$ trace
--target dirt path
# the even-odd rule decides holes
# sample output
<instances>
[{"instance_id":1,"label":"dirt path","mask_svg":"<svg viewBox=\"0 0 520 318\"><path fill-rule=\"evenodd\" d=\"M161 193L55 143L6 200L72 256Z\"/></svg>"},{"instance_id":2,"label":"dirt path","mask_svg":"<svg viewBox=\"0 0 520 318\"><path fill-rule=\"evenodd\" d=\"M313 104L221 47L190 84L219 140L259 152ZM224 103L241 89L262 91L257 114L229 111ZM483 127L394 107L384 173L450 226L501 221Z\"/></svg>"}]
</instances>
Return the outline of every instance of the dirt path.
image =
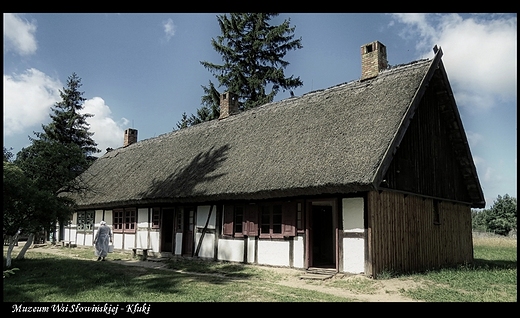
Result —
<instances>
[{"instance_id":1,"label":"dirt path","mask_svg":"<svg viewBox=\"0 0 520 318\"><path fill-rule=\"evenodd\" d=\"M329 279L323 280L311 280L301 279L302 271L286 268L262 267L276 272L283 275L284 279L279 281L278 284L291 287L312 290L354 300L361 302L418 302L415 300L401 295L400 291L421 286L418 283L410 280L395 279L381 280L374 280L362 275L337 275ZM366 286L364 287L351 289L347 286ZM340 287L333 287L335 285Z\"/></svg>"},{"instance_id":2,"label":"dirt path","mask_svg":"<svg viewBox=\"0 0 520 318\"><path fill-rule=\"evenodd\" d=\"M401 294L401 291L418 287L422 284L410 280L396 279L373 280L362 275L340 275L324 280L311 280L301 279L300 277L304 272L296 269L261 266L262 269L269 270L274 272L282 277L276 284L291 287L316 291L333 295L361 302L417 302L417 301L406 297ZM194 273L190 273L168 269L164 263L159 261L143 261L132 259L109 259L110 262L115 262L127 266L134 266L166 270L195 275L213 275L215 274ZM82 258L76 255L67 255L59 248L46 247L44 248L30 248L30 251L59 254L75 258ZM359 286L361 287L350 288L353 286ZM15 250L20 249L17 246Z\"/></svg>"}]
</instances>

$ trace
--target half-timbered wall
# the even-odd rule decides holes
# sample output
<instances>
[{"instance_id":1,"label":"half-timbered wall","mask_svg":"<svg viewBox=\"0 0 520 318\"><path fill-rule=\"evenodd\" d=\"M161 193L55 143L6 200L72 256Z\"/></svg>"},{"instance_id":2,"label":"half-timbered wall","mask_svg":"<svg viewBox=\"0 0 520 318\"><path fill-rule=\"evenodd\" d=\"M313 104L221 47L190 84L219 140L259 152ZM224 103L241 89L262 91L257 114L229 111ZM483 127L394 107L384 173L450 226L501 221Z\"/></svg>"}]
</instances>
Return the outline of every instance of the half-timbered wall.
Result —
<instances>
[{"instance_id":1,"label":"half-timbered wall","mask_svg":"<svg viewBox=\"0 0 520 318\"><path fill-rule=\"evenodd\" d=\"M375 277L383 271L391 271L406 272L417 271L473 261L473 251L471 225L471 211L470 206L386 191L381 193L373 191L367 194L368 223L367 242L368 251L365 266L367 275Z\"/></svg>"},{"instance_id":2,"label":"half-timbered wall","mask_svg":"<svg viewBox=\"0 0 520 318\"><path fill-rule=\"evenodd\" d=\"M364 201L362 197L355 198L346 198L342 199L342 220L343 224L342 228L343 236L343 252L343 271L350 273L363 273L364 271L365 247L364 232Z\"/></svg>"},{"instance_id":3,"label":"half-timbered wall","mask_svg":"<svg viewBox=\"0 0 520 318\"><path fill-rule=\"evenodd\" d=\"M466 187L460 165L456 158L449 136L449 121L443 115L434 90L431 86L426 92L418 107L389 167L384 178L385 182L383 186L394 189L440 198L448 199L460 202L471 202Z\"/></svg>"},{"instance_id":4,"label":"half-timbered wall","mask_svg":"<svg viewBox=\"0 0 520 318\"><path fill-rule=\"evenodd\" d=\"M214 247L216 235L216 206L198 206L196 214L196 222L195 226L196 230L195 237L195 250L199 243L201 238L205 227L207 223L207 225L202 242L200 245L200 249L198 253L198 257L209 258L214 258Z\"/></svg>"}]
</instances>

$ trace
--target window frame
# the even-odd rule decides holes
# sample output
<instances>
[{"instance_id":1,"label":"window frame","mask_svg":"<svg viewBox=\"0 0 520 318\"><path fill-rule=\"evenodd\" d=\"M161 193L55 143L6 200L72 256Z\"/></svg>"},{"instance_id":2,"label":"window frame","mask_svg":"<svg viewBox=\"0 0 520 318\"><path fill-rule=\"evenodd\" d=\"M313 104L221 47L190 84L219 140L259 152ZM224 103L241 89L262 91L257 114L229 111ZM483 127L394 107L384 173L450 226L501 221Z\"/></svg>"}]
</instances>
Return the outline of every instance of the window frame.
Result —
<instances>
[{"instance_id":1,"label":"window frame","mask_svg":"<svg viewBox=\"0 0 520 318\"><path fill-rule=\"evenodd\" d=\"M88 210L84 211L78 211L77 214L76 230L79 232L89 232L94 230L94 226L95 212L94 210Z\"/></svg>"},{"instance_id":2,"label":"window frame","mask_svg":"<svg viewBox=\"0 0 520 318\"><path fill-rule=\"evenodd\" d=\"M151 213L151 228L154 229L159 229L161 225L161 219L162 209L158 207L153 207Z\"/></svg>"},{"instance_id":3,"label":"window frame","mask_svg":"<svg viewBox=\"0 0 520 318\"><path fill-rule=\"evenodd\" d=\"M259 229L260 229L259 238L284 238L283 227L284 227L283 220L283 205L280 203L272 203L270 204L261 204L259 211L260 216ZM269 230L264 231L265 227ZM266 215L268 220L266 223Z\"/></svg>"},{"instance_id":4,"label":"window frame","mask_svg":"<svg viewBox=\"0 0 520 318\"><path fill-rule=\"evenodd\" d=\"M113 210L113 233L137 233L137 208L120 208Z\"/></svg>"}]
</instances>

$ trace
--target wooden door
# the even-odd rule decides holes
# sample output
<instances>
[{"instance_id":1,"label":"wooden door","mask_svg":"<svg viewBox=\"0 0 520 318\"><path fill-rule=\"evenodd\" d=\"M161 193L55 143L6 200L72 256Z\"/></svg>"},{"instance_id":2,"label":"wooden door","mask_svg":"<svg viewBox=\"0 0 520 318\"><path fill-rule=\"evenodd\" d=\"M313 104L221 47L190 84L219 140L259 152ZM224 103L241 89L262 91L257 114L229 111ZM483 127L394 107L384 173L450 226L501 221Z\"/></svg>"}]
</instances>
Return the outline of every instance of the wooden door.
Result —
<instances>
[{"instance_id":1,"label":"wooden door","mask_svg":"<svg viewBox=\"0 0 520 318\"><path fill-rule=\"evenodd\" d=\"M187 256L193 256L194 246L194 228L195 212L195 208L191 207L187 207L189 208L184 208L183 217L183 224L182 255Z\"/></svg>"}]
</instances>

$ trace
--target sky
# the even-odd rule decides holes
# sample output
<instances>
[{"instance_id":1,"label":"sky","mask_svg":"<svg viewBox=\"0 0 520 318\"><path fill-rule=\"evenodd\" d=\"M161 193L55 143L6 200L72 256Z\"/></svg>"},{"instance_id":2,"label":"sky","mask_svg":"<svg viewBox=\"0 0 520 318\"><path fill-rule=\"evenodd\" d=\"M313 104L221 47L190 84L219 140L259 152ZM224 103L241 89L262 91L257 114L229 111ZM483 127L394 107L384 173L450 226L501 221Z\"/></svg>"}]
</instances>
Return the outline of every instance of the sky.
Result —
<instances>
[{"instance_id":1,"label":"sky","mask_svg":"<svg viewBox=\"0 0 520 318\"><path fill-rule=\"evenodd\" d=\"M60 98L59 92L64 89L68 78L75 72L80 79L85 100L83 112L94 115L88 121L94 140L104 155L106 148L122 147L125 128L138 129L138 140L153 138L176 129L183 113L192 114L201 106L202 88L211 81L219 86L214 76L200 62L222 63L221 56L211 47L211 39L221 35L217 17L219 13L4 13L4 90L3 144L14 154L31 144L29 138L50 122L50 109ZM517 197L517 13L460 14L456 13L381 14L371 13L282 13L271 20L273 26L289 20L296 38L301 38L303 48L288 52L284 59L290 63L284 70L286 76L300 77L304 85L293 90L296 96L359 79L361 74L360 46L378 40L387 47L387 57L390 65L406 64L419 59L433 57L433 47L437 45L443 49L443 60L461 117L486 201L488 209L500 194ZM290 93L280 91L274 101L288 98Z\"/></svg>"}]
</instances>

